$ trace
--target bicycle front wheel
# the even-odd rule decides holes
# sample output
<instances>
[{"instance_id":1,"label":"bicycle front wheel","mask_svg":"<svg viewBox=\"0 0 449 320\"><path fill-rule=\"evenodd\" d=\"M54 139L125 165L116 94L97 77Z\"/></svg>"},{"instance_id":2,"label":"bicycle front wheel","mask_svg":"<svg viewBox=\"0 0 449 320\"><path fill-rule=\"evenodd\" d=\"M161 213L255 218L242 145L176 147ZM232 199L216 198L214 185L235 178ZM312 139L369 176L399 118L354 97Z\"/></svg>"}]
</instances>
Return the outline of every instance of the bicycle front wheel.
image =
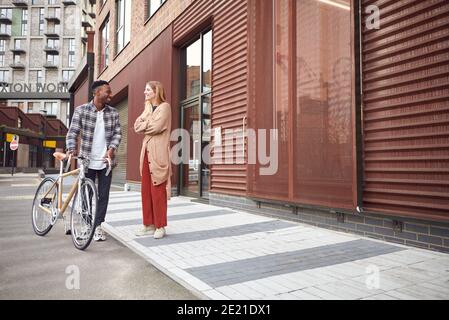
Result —
<instances>
[{"instance_id":1,"label":"bicycle front wheel","mask_svg":"<svg viewBox=\"0 0 449 320\"><path fill-rule=\"evenodd\" d=\"M91 243L95 230L96 225L97 207L98 200L96 187L93 181L89 179L85 179L79 183L81 183L80 190L75 196L72 207L71 214L71 234L73 242L76 248L80 250L85 250Z\"/></svg>"},{"instance_id":2,"label":"bicycle front wheel","mask_svg":"<svg viewBox=\"0 0 449 320\"><path fill-rule=\"evenodd\" d=\"M40 236L45 236L52 228L55 223L57 218L57 214L56 209L57 209L58 193L58 186L53 178L45 178L41 183L38 188L35 195L32 206L32 225L35 233Z\"/></svg>"}]
</instances>

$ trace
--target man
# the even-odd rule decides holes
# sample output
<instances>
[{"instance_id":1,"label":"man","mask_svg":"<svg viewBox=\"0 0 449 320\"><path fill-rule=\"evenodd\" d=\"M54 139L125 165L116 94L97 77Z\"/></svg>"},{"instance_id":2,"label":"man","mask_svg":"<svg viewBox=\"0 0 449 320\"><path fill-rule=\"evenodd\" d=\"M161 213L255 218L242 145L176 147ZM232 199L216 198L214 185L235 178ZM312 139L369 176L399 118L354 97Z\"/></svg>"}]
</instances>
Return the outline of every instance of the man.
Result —
<instances>
[{"instance_id":1,"label":"man","mask_svg":"<svg viewBox=\"0 0 449 320\"><path fill-rule=\"evenodd\" d=\"M106 212L108 205L112 174L106 176L107 168L105 157L109 158L114 164L115 152L118 148L121 141L121 129L119 119L119 115L116 109L108 105L113 97L109 83L105 81L95 81L91 87L94 98L91 102L76 108L72 120L70 128L67 134L66 141L67 149L69 154L76 155L77 138L80 136L80 155L88 160L88 170L85 176L95 181L98 177L98 197L99 197L97 214L98 216L98 225L95 231L94 238L95 241L106 241L106 236L100 225L105 221Z\"/></svg>"}]
</instances>

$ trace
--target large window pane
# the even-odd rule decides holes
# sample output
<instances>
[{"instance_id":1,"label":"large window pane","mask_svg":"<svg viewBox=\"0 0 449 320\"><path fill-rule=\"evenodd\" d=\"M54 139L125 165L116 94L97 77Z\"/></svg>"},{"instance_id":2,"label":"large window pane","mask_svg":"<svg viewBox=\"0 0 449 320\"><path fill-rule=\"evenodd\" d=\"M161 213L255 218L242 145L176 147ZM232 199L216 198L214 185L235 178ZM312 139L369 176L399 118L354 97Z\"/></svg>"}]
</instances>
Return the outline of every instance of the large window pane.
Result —
<instances>
[{"instance_id":1,"label":"large window pane","mask_svg":"<svg viewBox=\"0 0 449 320\"><path fill-rule=\"evenodd\" d=\"M203 64L202 68L203 86L203 92L206 92L211 90L212 65L212 31L210 31L203 35Z\"/></svg>"},{"instance_id":2,"label":"large window pane","mask_svg":"<svg viewBox=\"0 0 449 320\"><path fill-rule=\"evenodd\" d=\"M200 80L201 58L201 40L199 39L187 48L186 53L187 57L186 62L186 98L187 98L200 94Z\"/></svg>"},{"instance_id":3,"label":"large window pane","mask_svg":"<svg viewBox=\"0 0 449 320\"><path fill-rule=\"evenodd\" d=\"M320 2L315 0L296 0L296 89L297 103L295 115L295 131L294 144L295 148L294 187L294 197L302 202L327 205L335 207L352 207L353 152L352 115L352 93L351 34L351 21L350 0L345 0Z\"/></svg>"}]
</instances>

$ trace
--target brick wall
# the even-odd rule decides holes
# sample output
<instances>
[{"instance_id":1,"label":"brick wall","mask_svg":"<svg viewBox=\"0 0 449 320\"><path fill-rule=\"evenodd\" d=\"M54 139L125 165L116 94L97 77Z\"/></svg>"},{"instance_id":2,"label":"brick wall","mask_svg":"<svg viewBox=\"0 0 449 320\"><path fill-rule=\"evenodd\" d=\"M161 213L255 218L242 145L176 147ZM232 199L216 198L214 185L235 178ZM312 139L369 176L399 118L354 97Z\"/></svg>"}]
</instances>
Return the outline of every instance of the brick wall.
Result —
<instances>
[{"instance_id":1,"label":"brick wall","mask_svg":"<svg viewBox=\"0 0 449 320\"><path fill-rule=\"evenodd\" d=\"M377 239L400 244L443 252L449 253L449 223L439 222L424 221L412 219L386 216L368 213L359 214L343 213L338 213L327 211L321 211L315 208L307 208L264 202L255 201L247 198L213 193L210 193L210 204L219 206L223 206L246 211L267 216L280 218L312 225L337 231L346 232Z\"/></svg>"},{"instance_id":2,"label":"brick wall","mask_svg":"<svg viewBox=\"0 0 449 320\"><path fill-rule=\"evenodd\" d=\"M116 12L114 0L106 0L103 7L97 5L96 35L100 35L100 28L108 15L109 13L109 26L110 54L109 65L107 69L100 73L99 66L100 60L100 56L99 52L100 48L100 37L96 36L94 46L96 55L95 68L95 79L100 78L106 80L110 80L128 64L164 30L188 7L193 0L167 0L151 18L146 20L147 0L136 1L132 1L131 41L118 55L115 48L116 36Z\"/></svg>"}]
</instances>

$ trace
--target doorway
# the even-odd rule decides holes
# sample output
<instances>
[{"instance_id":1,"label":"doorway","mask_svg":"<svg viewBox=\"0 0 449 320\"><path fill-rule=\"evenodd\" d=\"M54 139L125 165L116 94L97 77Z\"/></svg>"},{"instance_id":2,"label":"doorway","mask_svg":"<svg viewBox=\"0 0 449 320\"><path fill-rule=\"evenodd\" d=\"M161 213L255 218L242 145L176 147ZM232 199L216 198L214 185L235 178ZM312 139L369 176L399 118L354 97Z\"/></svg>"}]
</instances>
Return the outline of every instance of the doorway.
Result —
<instances>
[{"instance_id":1,"label":"doorway","mask_svg":"<svg viewBox=\"0 0 449 320\"><path fill-rule=\"evenodd\" d=\"M197 198L205 199L209 199L210 181L210 166L207 160L202 157L204 150L209 148L211 137L211 101L212 87L211 83L212 67L212 30L209 29L202 33L182 51L183 89L183 95L184 99L181 103L181 127L189 133L189 141L188 146L189 152L188 163L182 163L180 167L180 191L181 195Z\"/></svg>"}]
</instances>

